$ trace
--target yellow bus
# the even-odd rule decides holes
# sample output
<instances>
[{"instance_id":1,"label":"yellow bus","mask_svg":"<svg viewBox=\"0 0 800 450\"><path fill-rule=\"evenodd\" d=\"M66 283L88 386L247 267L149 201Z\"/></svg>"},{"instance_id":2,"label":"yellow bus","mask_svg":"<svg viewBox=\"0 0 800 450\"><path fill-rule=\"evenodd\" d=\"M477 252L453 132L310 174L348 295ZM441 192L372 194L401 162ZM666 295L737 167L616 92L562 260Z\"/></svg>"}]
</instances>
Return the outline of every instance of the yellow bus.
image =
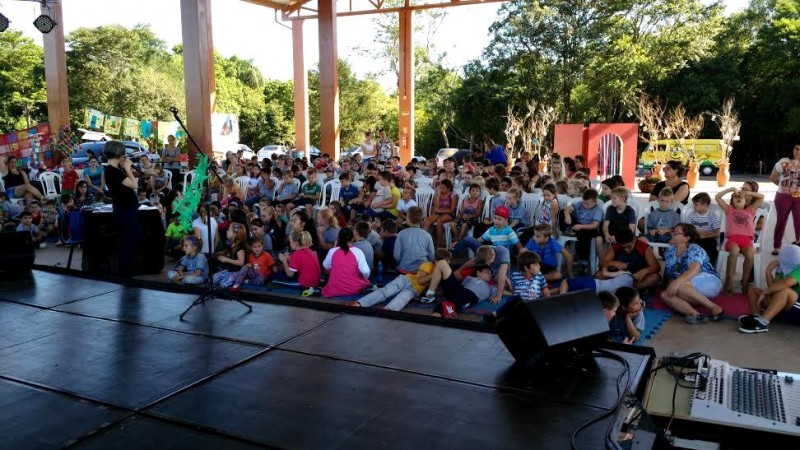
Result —
<instances>
[{"instance_id":1,"label":"yellow bus","mask_svg":"<svg viewBox=\"0 0 800 450\"><path fill-rule=\"evenodd\" d=\"M717 165L723 156L724 146L723 141L719 139L699 139L693 140L687 139L682 142L677 139L655 141L656 148L654 152L650 147L640 155L640 164L646 169L652 168L656 161L664 163L670 160L676 160L681 161L684 166L688 166L689 157L693 150L702 175L712 175L717 169Z\"/></svg>"}]
</instances>

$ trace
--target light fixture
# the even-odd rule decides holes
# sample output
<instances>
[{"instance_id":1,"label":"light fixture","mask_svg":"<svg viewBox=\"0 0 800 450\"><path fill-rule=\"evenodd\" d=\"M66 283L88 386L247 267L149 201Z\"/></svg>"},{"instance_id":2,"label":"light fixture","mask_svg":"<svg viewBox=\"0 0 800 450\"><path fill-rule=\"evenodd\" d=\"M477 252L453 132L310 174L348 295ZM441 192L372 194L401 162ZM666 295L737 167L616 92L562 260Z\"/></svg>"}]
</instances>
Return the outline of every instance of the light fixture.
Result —
<instances>
[{"instance_id":1,"label":"light fixture","mask_svg":"<svg viewBox=\"0 0 800 450\"><path fill-rule=\"evenodd\" d=\"M34 25L41 33L46 34L52 31L58 23L54 19L43 12L40 16L35 19L33 23ZM41 0L42 10L47 9L52 15L52 10L46 5L46 0Z\"/></svg>"},{"instance_id":2,"label":"light fixture","mask_svg":"<svg viewBox=\"0 0 800 450\"><path fill-rule=\"evenodd\" d=\"M0 14L0 32L3 32L8 29L8 28L10 24L10 20L5 16L1 13Z\"/></svg>"}]
</instances>

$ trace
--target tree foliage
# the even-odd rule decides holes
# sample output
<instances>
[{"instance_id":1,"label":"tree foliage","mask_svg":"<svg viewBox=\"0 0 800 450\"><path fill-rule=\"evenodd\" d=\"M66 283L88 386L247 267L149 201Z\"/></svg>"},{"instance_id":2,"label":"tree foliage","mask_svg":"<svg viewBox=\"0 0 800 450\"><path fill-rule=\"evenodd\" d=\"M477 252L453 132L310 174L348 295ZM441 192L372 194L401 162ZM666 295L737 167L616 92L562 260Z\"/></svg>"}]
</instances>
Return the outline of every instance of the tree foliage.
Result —
<instances>
[{"instance_id":1,"label":"tree foliage","mask_svg":"<svg viewBox=\"0 0 800 450\"><path fill-rule=\"evenodd\" d=\"M0 130L11 130L24 128L30 125L34 125L46 117L46 95L43 65L43 50L29 38L23 36L21 32L13 30L9 30L0 34Z\"/></svg>"}]
</instances>

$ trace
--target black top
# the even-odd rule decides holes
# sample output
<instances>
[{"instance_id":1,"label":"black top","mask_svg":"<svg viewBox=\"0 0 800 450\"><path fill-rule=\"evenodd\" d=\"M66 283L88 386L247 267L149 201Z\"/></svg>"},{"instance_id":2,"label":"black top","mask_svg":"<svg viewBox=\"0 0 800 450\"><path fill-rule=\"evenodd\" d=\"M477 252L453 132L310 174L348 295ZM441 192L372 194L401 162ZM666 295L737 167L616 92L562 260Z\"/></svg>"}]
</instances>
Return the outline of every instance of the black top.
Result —
<instances>
[{"instance_id":1,"label":"black top","mask_svg":"<svg viewBox=\"0 0 800 450\"><path fill-rule=\"evenodd\" d=\"M20 170L17 174L13 174L9 168L8 174L3 177L3 181L7 190L13 187L19 186L24 184L24 178Z\"/></svg>"},{"instance_id":2,"label":"black top","mask_svg":"<svg viewBox=\"0 0 800 450\"><path fill-rule=\"evenodd\" d=\"M636 213L630 205L626 205L623 212L619 213L615 207L611 206L608 207L604 220L609 221L609 235L613 236L617 230L622 229L636 223Z\"/></svg>"},{"instance_id":3,"label":"black top","mask_svg":"<svg viewBox=\"0 0 800 450\"><path fill-rule=\"evenodd\" d=\"M113 208L138 208L138 198L134 190L122 184L123 180L127 178L127 174L122 170L108 164L105 168L105 175L106 183L113 201Z\"/></svg>"},{"instance_id":4,"label":"black top","mask_svg":"<svg viewBox=\"0 0 800 450\"><path fill-rule=\"evenodd\" d=\"M660 191L666 187L666 181L661 181L655 185L650 194L658 197ZM683 185L687 185L688 190L688 184L682 181L672 189L674 193L678 193L677 192ZM690 198L690 193L687 194L686 198L681 201L682 204L687 205Z\"/></svg>"}]
</instances>

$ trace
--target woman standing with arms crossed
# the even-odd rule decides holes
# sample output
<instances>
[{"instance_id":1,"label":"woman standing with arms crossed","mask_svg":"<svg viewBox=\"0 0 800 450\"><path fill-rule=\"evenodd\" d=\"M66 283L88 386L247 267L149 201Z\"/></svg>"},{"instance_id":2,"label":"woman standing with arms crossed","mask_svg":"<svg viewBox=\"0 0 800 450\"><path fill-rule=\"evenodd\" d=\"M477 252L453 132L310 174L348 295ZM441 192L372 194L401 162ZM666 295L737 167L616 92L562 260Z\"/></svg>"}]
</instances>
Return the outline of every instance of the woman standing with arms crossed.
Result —
<instances>
[{"instance_id":1,"label":"woman standing with arms crossed","mask_svg":"<svg viewBox=\"0 0 800 450\"><path fill-rule=\"evenodd\" d=\"M772 255L778 255L781 248L789 213L792 214L796 240L800 240L800 144L794 146L792 159L782 158L776 163L770 175L770 180L778 186L774 201L777 217L773 239L773 250Z\"/></svg>"},{"instance_id":2,"label":"woman standing with arms crossed","mask_svg":"<svg viewBox=\"0 0 800 450\"><path fill-rule=\"evenodd\" d=\"M107 185L113 201L113 216L119 228L120 236L119 275L124 278L133 277L135 250L139 243L141 234L138 216L138 201L136 191L138 184L131 170L131 162L126 156L126 149L120 141L110 141L105 144L103 153L108 163L105 169Z\"/></svg>"}]
</instances>

